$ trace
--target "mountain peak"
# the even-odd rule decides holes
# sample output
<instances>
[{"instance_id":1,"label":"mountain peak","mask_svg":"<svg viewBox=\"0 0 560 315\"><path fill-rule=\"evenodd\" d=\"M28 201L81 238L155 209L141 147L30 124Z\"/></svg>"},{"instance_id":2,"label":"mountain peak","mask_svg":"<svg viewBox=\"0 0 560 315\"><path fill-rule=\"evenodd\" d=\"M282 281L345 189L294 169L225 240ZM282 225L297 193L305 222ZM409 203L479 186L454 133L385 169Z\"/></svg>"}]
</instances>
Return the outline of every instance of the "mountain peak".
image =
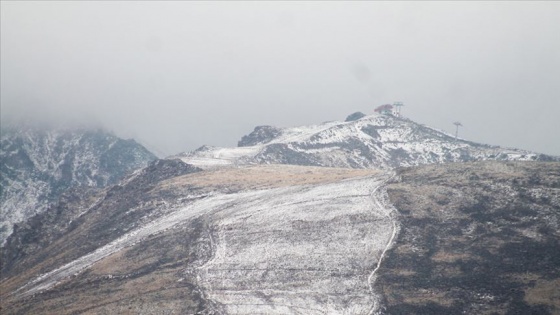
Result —
<instances>
[{"instance_id":1,"label":"mountain peak","mask_svg":"<svg viewBox=\"0 0 560 315\"><path fill-rule=\"evenodd\" d=\"M331 121L320 124L288 128L280 128L269 126L258 126L248 135L242 137L237 148L208 148L180 155L185 162L202 167L247 164L290 164L335 167L364 168L381 168L388 169L398 167L437 163L485 160L552 160L556 158L519 149L512 149L482 144L456 138L449 134L415 122L407 118L389 114L359 115L362 113L353 113L344 121Z\"/></svg>"}]
</instances>

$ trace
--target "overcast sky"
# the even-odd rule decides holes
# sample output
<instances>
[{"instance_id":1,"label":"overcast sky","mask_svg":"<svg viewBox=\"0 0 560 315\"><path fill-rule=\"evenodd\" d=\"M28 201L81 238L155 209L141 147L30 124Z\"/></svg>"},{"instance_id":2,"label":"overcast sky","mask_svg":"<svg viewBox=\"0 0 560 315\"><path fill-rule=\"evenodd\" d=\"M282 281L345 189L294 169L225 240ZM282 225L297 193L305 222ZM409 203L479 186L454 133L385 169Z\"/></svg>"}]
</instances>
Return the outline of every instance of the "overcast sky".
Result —
<instances>
[{"instance_id":1,"label":"overcast sky","mask_svg":"<svg viewBox=\"0 0 560 315\"><path fill-rule=\"evenodd\" d=\"M133 138L164 155L192 150L202 145L233 146L257 125L294 126L341 120L354 111L372 113L375 106L396 101L404 102L403 114L418 122L450 132L454 131L454 120L463 122L460 137L479 142L526 149L560 156L560 2L218 2L78 1L19 2L1 1L1 122L28 117L62 123L70 121L104 126L122 137Z\"/></svg>"}]
</instances>

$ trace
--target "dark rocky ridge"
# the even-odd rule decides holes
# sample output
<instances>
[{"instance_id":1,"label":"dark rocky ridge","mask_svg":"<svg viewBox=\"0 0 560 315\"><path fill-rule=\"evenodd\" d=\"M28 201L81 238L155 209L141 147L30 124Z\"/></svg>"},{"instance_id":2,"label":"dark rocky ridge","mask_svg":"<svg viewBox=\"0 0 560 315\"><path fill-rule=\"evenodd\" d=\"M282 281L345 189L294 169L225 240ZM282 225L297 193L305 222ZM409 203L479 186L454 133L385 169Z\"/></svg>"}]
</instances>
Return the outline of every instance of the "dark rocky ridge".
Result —
<instances>
[{"instance_id":1,"label":"dark rocky ridge","mask_svg":"<svg viewBox=\"0 0 560 315\"><path fill-rule=\"evenodd\" d=\"M560 314L560 241L560 163L514 162L478 162L409 168L399 171L399 181L389 185L388 192L391 200L400 213L401 230L396 243L383 263L377 286L383 293L388 314Z\"/></svg>"}]
</instances>

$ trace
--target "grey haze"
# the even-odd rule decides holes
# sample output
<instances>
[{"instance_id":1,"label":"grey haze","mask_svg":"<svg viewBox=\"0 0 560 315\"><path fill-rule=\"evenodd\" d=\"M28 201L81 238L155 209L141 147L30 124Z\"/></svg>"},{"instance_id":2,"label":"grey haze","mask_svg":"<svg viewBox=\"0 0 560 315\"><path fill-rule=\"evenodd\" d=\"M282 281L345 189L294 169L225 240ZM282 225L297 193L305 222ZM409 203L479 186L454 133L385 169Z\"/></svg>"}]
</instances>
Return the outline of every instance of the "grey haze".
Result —
<instances>
[{"instance_id":1,"label":"grey haze","mask_svg":"<svg viewBox=\"0 0 560 315\"><path fill-rule=\"evenodd\" d=\"M57 124L86 124L105 127L124 137L133 137L162 156L194 149L202 144L232 146L255 126L267 124L283 127L339 120L356 111L371 113L378 104L404 101L403 114L416 121L453 133L456 119L464 123L459 135L473 141L520 148L560 156L558 117L560 113L560 41L560 2L234 2L104 2L31 2L1 1L1 102L2 124L24 120Z\"/></svg>"}]
</instances>

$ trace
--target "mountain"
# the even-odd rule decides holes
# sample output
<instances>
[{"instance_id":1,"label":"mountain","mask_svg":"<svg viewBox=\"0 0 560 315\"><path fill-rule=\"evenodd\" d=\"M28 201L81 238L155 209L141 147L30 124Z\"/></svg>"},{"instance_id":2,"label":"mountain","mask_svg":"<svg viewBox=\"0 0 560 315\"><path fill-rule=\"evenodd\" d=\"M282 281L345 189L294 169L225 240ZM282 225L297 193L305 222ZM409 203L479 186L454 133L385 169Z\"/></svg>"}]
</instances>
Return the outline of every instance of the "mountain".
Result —
<instances>
[{"instance_id":1,"label":"mountain","mask_svg":"<svg viewBox=\"0 0 560 315\"><path fill-rule=\"evenodd\" d=\"M1 206L0 239L2 243L11 232L13 223L21 222L37 213L41 213L68 188L81 186L102 187L115 184L126 175L132 171L145 166L156 157L134 140L124 140L100 130L70 129L46 129L25 127L2 129L0 156L1 175L0 198Z\"/></svg>"},{"instance_id":2,"label":"mountain","mask_svg":"<svg viewBox=\"0 0 560 315\"><path fill-rule=\"evenodd\" d=\"M559 314L560 254L560 162L556 158L514 149L505 149L462 141L402 118L354 115L351 120L297 128L260 127L240 140L240 148L205 148L154 162L109 187L80 187L67 190L45 211L18 225L1 250L0 290L1 313L105 314L110 313L149 314L544 314ZM400 160L390 160L391 155L367 156L377 142L382 150L407 150ZM291 150L266 156L269 147L280 144ZM364 133L361 127L377 126L378 138ZM364 151L352 149L361 138ZM368 163L379 163L380 168L364 167ZM483 160L461 162L461 158Z\"/></svg>"},{"instance_id":3,"label":"mountain","mask_svg":"<svg viewBox=\"0 0 560 315\"><path fill-rule=\"evenodd\" d=\"M393 169L391 168L440 163L476 161L485 160L500 160L504 161L517 160L537 161L558 160L557 158L522 150L505 148L477 143L455 138L445 133L404 118L391 115L377 115L361 116L357 112L344 122L336 121L315 125L291 128L278 128L270 126L260 126L240 140L237 148L221 148L204 146L192 152L182 154L177 156L186 162L201 167L208 167L228 165L261 164L288 164L336 167Z\"/></svg>"}]
</instances>

